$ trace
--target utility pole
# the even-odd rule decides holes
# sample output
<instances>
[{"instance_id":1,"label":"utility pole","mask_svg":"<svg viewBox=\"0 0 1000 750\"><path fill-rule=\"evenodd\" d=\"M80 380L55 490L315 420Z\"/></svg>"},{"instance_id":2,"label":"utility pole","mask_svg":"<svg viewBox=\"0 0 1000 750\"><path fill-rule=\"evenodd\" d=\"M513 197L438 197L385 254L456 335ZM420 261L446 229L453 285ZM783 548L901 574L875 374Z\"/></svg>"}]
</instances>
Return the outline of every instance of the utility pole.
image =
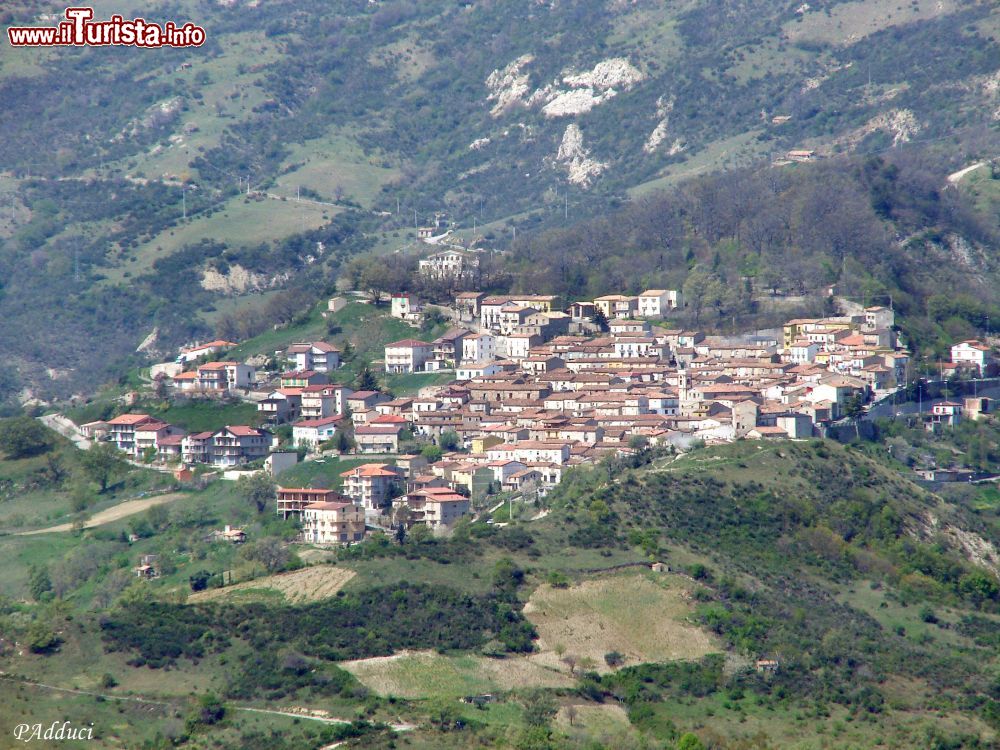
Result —
<instances>
[{"instance_id":1,"label":"utility pole","mask_svg":"<svg viewBox=\"0 0 1000 750\"><path fill-rule=\"evenodd\" d=\"M296 185L298 186L297 187L296 201L299 202L301 201L300 190L301 192L301 186Z\"/></svg>"},{"instance_id":2,"label":"utility pole","mask_svg":"<svg viewBox=\"0 0 1000 750\"><path fill-rule=\"evenodd\" d=\"M400 201L399 197L397 197L396 202L397 203L396 210L397 217L400 211Z\"/></svg>"},{"instance_id":3,"label":"utility pole","mask_svg":"<svg viewBox=\"0 0 1000 750\"><path fill-rule=\"evenodd\" d=\"M568 189L564 197L565 197L564 210L564 220L568 220Z\"/></svg>"},{"instance_id":4,"label":"utility pole","mask_svg":"<svg viewBox=\"0 0 1000 750\"><path fill-rule=\"evenodd\" d=\"M186 212L186 186L182 184L182 216L185 221L187 217Z\"/></svg>"},{"instance_id":5,"label":"utility pole","mask_svg":"<svg viewBox=\"0 0 1000 750\"><path fill-rule=\"evenodd\" d=\"M417 210L415 208L414 211L414 227L416 231L418 228Z\"/></svg>"}]
</instances>

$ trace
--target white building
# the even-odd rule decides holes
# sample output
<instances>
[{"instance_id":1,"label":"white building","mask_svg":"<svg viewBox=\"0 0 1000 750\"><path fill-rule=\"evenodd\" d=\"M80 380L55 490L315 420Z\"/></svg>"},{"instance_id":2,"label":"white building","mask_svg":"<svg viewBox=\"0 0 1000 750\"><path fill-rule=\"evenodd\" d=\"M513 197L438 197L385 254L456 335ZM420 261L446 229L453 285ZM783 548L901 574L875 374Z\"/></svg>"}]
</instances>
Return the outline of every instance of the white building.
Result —
<instances>
[{"instance_id":1,"label":"white building","mask_svg":"<svg viewBox=\"0 0 1000 750\"><path fill-rule=\"evenodd\" d=\"M496 358L496 341L494 336L488 333L482 333L478 334L474 334L464 337L462 341L462 362L476 363L488 362Z\"/></svg>"},{"instance_id":2,"label":"white building","mask_svg":"<svg viewBox=\"0 0 1000 750\"><path fill-rule=\"evenodd\" d=\"M637 313L639 317L645 317L660 318L665 316L669 311L677 309L680 305L680 293L676 290L647 290L638 296L638 304Z\"/></svg>"},{"instance_id":3,"label":"white building","mask_svg":"<svg viewBox=\"0 0 1000 750\"><path fill-rule=\"evenodd\" d=\"M981 375L989 361L990 347L976 340L967 340L955 345L951 346L951 359L952 363L973 366L977 368Z\"/></svg>"},{"instance_id":4,"label":"white building","mask_svg":"<svg viewBox=\"0 0 1000 750\"><path fill-rule=\"evenodd\" d=\"M414 339L406 339L389 344L385 348L385 372L390 373L410 373L424 371L426 362L433 358L433 344Z\"/></svg>"}]
</instances>

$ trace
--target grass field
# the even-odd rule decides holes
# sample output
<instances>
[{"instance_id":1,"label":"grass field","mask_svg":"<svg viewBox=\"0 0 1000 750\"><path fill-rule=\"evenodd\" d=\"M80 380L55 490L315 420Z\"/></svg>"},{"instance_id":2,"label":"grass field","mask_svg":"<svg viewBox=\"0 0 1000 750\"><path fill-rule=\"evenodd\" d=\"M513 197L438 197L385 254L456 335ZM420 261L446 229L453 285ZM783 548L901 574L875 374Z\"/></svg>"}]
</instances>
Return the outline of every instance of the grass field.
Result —
<instances>
[{"instance_id":1,"label":"grass field","mask_svg":"<svg viewBox=\"0 0 1000 750\"><path fill-rule=\"evenodd\" d=\"M188 244L194 244L204 239L224 238L229 246L256 245L262 242L281 239L287 236L322 226L339 209L302 202L283 201L262 197L235 196L228 201L215 214L193 217L173 228L168 229L128 252L129 260L106 272L107 283L119 283L129 276L137 276L151 271L155 260L168 256Z\"/></svg>"},{"instance_id":2,"label":"grass field","mask_svg":"<svg viewBox=\"0 0 1000 750\"><path fill-rule=\"evenodd\" d=\"M247 402L231 403L221 403L210 400L173 404L164 410L156 408L149 410L150 414L166 421L171 424L179 426L190 432L213 431L228 425L254 425L258 419L256 404Z\"/></svg>"},{"instance_id":3,"label":"grass field","mask_svg":"<svg viewBox=\"0 0 1000 750\"><path fill-rule=\"evenodd\" d=\"M327 457L300 463L281 473L277 480L279 485L287 487L308 487L330 489L341 489L343 482L340 474L363 464L378 461L378 457L374 456L369 458L362 458L338 459L334 457Z\"/></svg>"},{"instance_id":4,"label":"grass field","mask_svg":"<svg viewBox=\"0 0 1000 750\"><path fill-rule=\"evenodd\" d=\"M276 575L264 577L219 589L212 589L191 594L188 598L188 603L224 599L252 600L261 596L269 600L275 599L270 592L277 592L282 603L296 604L323 599L334 595L349 581L355 576L355 572L347 568L323 565Z\"/></svg>"},{"instance_id":5,"label":"grass field","mask_svg":"<svg viewBox=\"0 0 1000 750\"><path fill-rule=\"evenodd\" d=\"M525 657L495 659L472 655L451 656L428 652L403 652L395 655L346 662L339 665L352 673L365 685L381 695L392 695L416 699L449 698L532 687L568 687L573 683L568 676L543 666Z\"/></svg>"},{"instance_id":6,"label":"grass field","mask_svg":"<svg viewBox=\"0 0 1000 750\"><path fill-rule=\"evenodd\" d=\"M626 572L582 582L564 589L543 585L533 593L524 609L524 614L535 626L539 634L538 646L542 652L531 659L555 668L568 669L560 660L557 649L592 662L597 671L610 671L604 660L605 654L616 650L625 656L625 664L696 658L719 649L708 634L686 620L692 610L686 595L686 579L663 574Z\"/></svg>"}]
</instances>

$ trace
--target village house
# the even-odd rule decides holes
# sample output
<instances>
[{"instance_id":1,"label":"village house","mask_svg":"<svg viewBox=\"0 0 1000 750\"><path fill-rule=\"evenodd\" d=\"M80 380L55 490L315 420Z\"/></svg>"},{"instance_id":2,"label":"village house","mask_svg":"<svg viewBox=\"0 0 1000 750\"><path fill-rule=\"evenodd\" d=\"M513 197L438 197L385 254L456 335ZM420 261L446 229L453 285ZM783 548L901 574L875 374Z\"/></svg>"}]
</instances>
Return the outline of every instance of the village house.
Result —
<instances>
[{"instance_id":1,"label":"village house","mask_svg":"<svg viewBox=\"0 0 1000 750\"><path fill-rule=\"evenodd\" d=\"M391 294L390 307L390 313L391 317L397 318L408 322L419 323L421 311L421 306L415 294L404 292Z\"/></svg>"},{"instance_id":2,"label":"village house","mask_svg":"<svg viewBox=\"0 0 1000 750\"><path fill-rule=\"evenodd\" d=\"M292 434L293 444L297 447L318 450L320 444L333 438L342 421L342 416L333 416L302 420L292 425Z\"/></svg>"},{"instance_id":3,"label":"village house","mask_svg":"<svg viewBox=\"0 0 1000 750\"><path fill-rule=\"evenodd\" d=\"M338 384L325 385L321 384L302 388L300 394L300 412L303 418L310 419L324 418L339 415L343 413L346 401L352 392L349 388Z\"/></svg>"},{"instance_id":4,"label":"village house","mask_svg":"<svg viewBox=\"0 0 1000 750\"><path fill-rule=\"evenodd\" d=\"M437 279L450 278L457 279L473 272L479 267L479 258L476 253L467 251L449 248L449 249L432 254L418 261L418 270L421 275Z\"/></svg>"},{"instance_id":5,"label":"village house","mask_svg":"<svg viewBox=\"0 0 1000 750\"><path fill-rule=\"evenodd\" d=\"M237 344L233 342L222 340L215 340L210 342L182 349L176 361L180 363L186 363L195 361L203 357L208 357L237 346Z\"/></svg>"},{"instance_id":6,"label":"village house","mask_svg":"<svg viewBox=\"0 0 1000 750\"><path fill-rule=\"evenodd\" d=\"M966 340L951 347L951 363L958 365L965 365L975 369L976 373L980 376L984 375L991 360L989 346L977 340Z\"/></svg>"},{"instance_id":7,"label":"village house","mask_svg":"<svg viewBox=\"0 0 1000 750\"><path fill-rule=\"evenodd\" d=\"M449 488L429 487L408 494L394 501L392 506L397 507L405 506L410 509L410 519L408 525L423 524L435 530L451 527L456 521L469 513L470 499Z\"/></svg>"},{"instance_id":8,"label":"village house","mask_svg":"<svg viewBox=\"0 0 1000 750\"><path fill-rule=\"evenodd\" d=\"M593 302L596 308L601 311L608 320L615 318L632 318L637 313L638 307L638 298L636 297L612 294L596 298Z\"/></svg>"},{"instance_id":9,"label":"village house","mask_svg":"<svg viewBox=\"0 0 1000 750\"><path fill-rule=\"evenodd\" d=\"M108 421L107 426L108 440L114 444L118 449L130 455L137 455L135 440L136 429L147 424L163 422L147 414L134 414L130 413L120 415Z\"/></svg>"},{"instance_id":10,"label":"village house","mask_svg":"<svg viewBox=\"0 0 1000 750\"><path fill-rule=\"evenodd\" d=\"M469 323L478 319L480 314L480 306L486 295L480 292L463 292L456 295L454 303L454 309L459 321Z\"/></svg>"},{"instance_id":11,"label":"village house","mask_svg":"<svg viewBox=\"0 0 1000 750\"><path fill-rule=\"evenodd\" d=\"M218 466L233 466L263 458L268 454L271 444L271 435L267 431L243 425L225 426L212 434L211 439L210 462Z\"/></svg>"},{"instance_id":12,"label":"village house","mask_svg":"<svg viewBox=\"0 0 1000 750\"><path fill-rule=\"evenodd\" d=\"M292 515L299 516L307 505L318 502L350 502L350 499L333 490L320 488L295 488L279 486L276 491L276 513L285 519Z\"/></svg>"},{"instance_id":13,"label":"village house","mask_svg":"<svg viewBox=\"0 0 1000 750\"><path fill-rule=\"evenodd\" d=\"M257 402L257 410L268 423L279 424L297 419L301 411L302 399L302 388L282 388L268 394L265 398Z\"/></svg>"},{"instance_id":14,"label":"village house","mask_svg":"<svg viewBox=\"0 0 1000 750\"><path fill-rule=\"evenodd\" d=\"M328 373L340 368L340 349L333 345L322 341L309 343L294 343L285 352L286 359L291 362L296 371L313 371L321 373Z\"/></svg>"},{"instance_id":15,"label":"village house","mask_svg":"<svg viewBox=\"0 0 1000 750\"><path fill-rule=\"evenodd\" d=\"M432 360L437 369L454 368L462 361L464 353L464 341L466 337L470 336L471 332L463 328L451 328L432 342L433 351Z\"/></svg>"},{"instance_id":16,"label":"village house","mask_svg":"<svg viewBox=\"0 0 1000 750\"><path fill-rule=\"evenodd\" d=\"M399 449L400 434L405 430L405 424L386 424L369 424L357 426L354 432L354 437L358 453L366 454L379 453L396 453Z\"/></svg>"},{"instance_id":17,"label":"village house","mask_svg":"<svg viewBox=\"0 0 1000 750\"><path fill-rule=\"evenodd\" d=\"M314 385L324 385L329 383L329 379L326 373L319 372L314 370L296 370L281 373L279 382L281 388L303 388Z\"/></svg>"},{"instance_id":18,"label":"village house","mask_svg":"<svg viewBox=\"0 0 1000 750\"><path fill-rule=\"evenodd\" d=\"M345 544L362 541L365 536L365 513L362 507L351 502L320 501L311 503L305 506L301 514L303 542L314 544Z\"/></svg>"},{"instance_id":19,"label":"village house","mask_svg":"<svg viewBox=\"0 0 1000 750\"><path fill-rule=\"evenodd\" d=\"M648 290L637 296L637 313L639 317L656 318L662 318L669 312L677 309L681 306L680 301L680 292L673 290Z\"/></svg>"},{"instance_id":20,"label":"village house","mask_svg":"<svg viewBox=\"0 0 1000 750\"><path fill-rule=\"evenodd\" d=\"M343 492L368 511L379 511L389 505L394 493L402 487L404 477L401 469L390 464L378 463L371 463L358 466L340 474L343 481Z\"/></svg>"},{"instance_id":21,"label":"village house","mask_svg":"<svg viewBox=\"0 0 1000 750\"><path fill-rule=\"evenodd\" d=\"M249 389L254 385L255 371L253 366L233 361L220 361L201 364L197 369L197 389L203 392L227 393L235 389ZM177 383L177 376L173 381ZM185 389L182 384L181 390Z\"/></svg>"},{"instance_id":22,"label":"village house","mask_svg":"<svg viewBox=\"0 0 1000 750\"><path fill-rule=\"evenodd\" d=\"M425 370L425 364L433 357L433 344L414 339L405 339L388 344L384 349L385 372L395 374L421 372Z\"/></svg>"}]
</instances>

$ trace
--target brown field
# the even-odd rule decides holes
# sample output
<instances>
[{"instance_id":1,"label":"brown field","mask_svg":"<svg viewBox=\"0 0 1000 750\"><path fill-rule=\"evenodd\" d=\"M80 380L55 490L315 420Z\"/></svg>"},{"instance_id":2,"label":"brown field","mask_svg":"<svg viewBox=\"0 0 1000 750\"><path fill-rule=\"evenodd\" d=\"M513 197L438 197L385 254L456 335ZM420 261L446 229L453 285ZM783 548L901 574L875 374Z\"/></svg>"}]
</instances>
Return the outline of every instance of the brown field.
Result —
<instances>
[{"instance_id":1,"label":"brown field","mask_svg":"<svg viewBox=\"0 0 1000 750\"><path fill-rule=\"evenodd\" d=\"M392 695L408 698L456 697L529 687L570 687L572 683L568 676L541 665L526 657L496 659L475 655L443 655L429 651L406 651L387 657L377 657L340 663L340 666L355 675L365 686L382 695Z\"/></svg>"},{"instance_id":2,"label":"brown field","mask_svg":"<svg viewBox=\"0 0 1000 750\"><path fill-rule=\"evenodd\" d=\"M533 593L524 609L524 614L535 626L539 634L538 646L541 652L529 658L541 664L565 670L569 667L557 655L557 648L580 659L589 659L597 671L610 671L604 660L605 654L615 650L625 655L625 664L694 659L720 649L708 634L689 621L692 611L686 592L687 580L679 577L661 574L629 573L588 580L565 589L557 589L544 584Z\"/></svg>"},{"instance_id":3,"label":"brown field","mask_svg":"<svg viewBox=\"0 0 1000 750\"><path fill-rule=\"evenodd\" d=\"M357 574L348 568L320 565L286 573L264 577L231 585L223 588L206 590L189 595L187 602L201 602L236 596L243 598L253 598L256 591L265 596L271 592L276 592L282 596L287 603L298 604L334 596L342 587Z\"/></svg>"}]
</instances>

